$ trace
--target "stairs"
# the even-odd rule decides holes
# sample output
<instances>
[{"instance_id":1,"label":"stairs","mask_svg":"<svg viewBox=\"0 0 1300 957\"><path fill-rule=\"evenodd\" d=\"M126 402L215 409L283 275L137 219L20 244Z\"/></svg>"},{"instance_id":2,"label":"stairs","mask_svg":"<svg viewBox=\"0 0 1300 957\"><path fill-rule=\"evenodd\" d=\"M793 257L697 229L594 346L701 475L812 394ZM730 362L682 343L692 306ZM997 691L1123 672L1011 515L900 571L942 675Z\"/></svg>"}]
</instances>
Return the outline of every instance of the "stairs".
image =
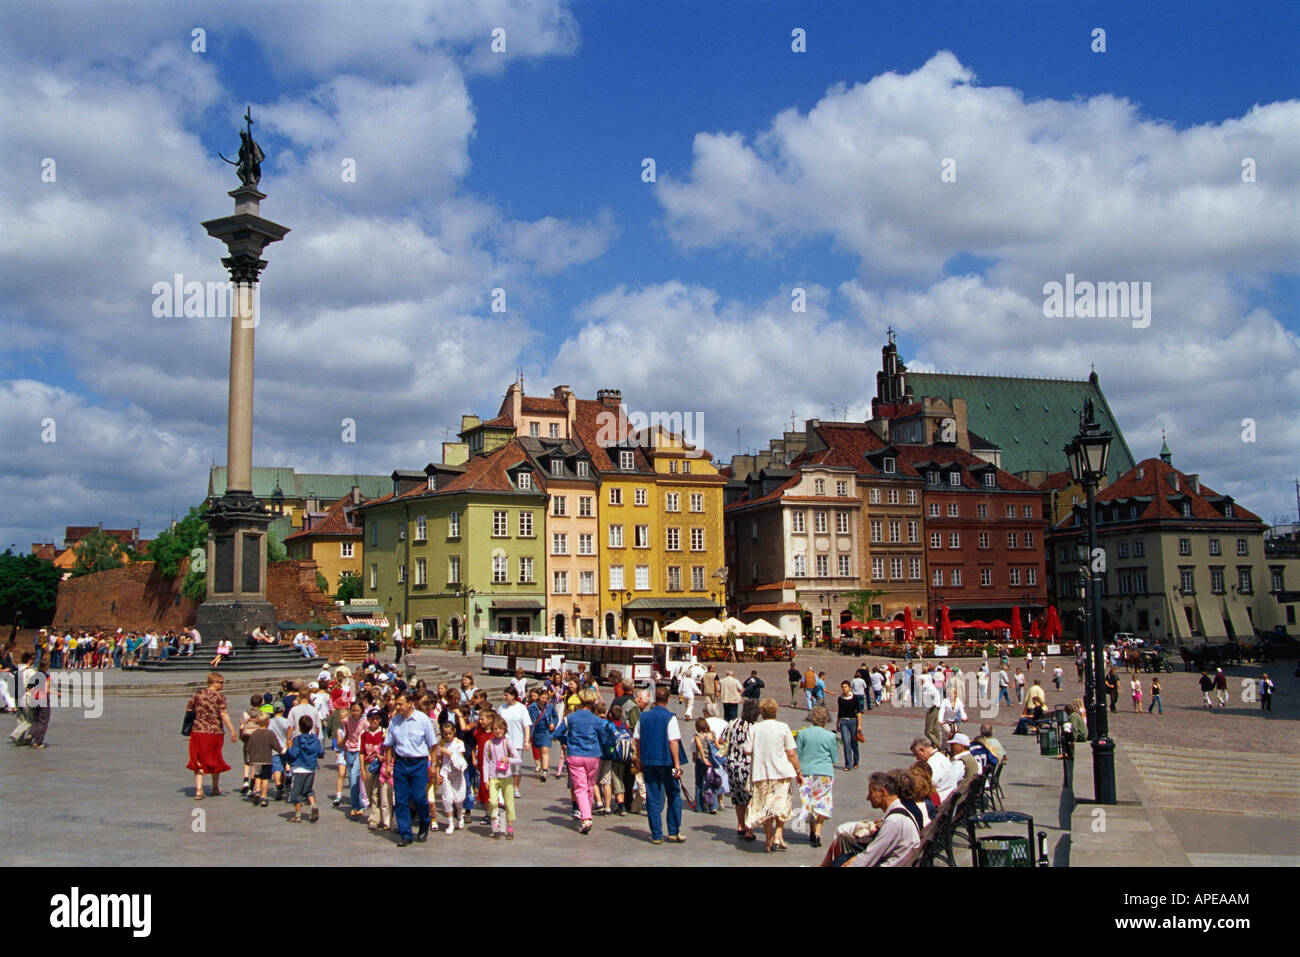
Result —
<instances>
[{"instance_id":1,"label":"stairs","mask_svg":"<svg viewBox=\"0 0 1300 957\"><path fill-rule=\"evenodd\" d=\"M305 669L318 670L326 659L320 657L304 658L300 651L291 645L261 645L254 647L237 647L234 654L224 661L218 670L225 674L254 671L283 670L289 673ZM152 660L141 664L141 670L154 673L163 672L187 676L198 673L205 674L212 669L210 663L216 647L195 653L189 657L170 657L166 661Z\"/></svg>"},{"instance_id":2,"label":"stairs","mask_svg":"<svg viewBox=\"0 0 1300 957\"><path fill-rule=\"evenodd\" d=\"M1220 792L1231 791L1254 795L1300 797L1300 777L1296 773L1292 756L1273 756L1258 753L1232 752L1154 745L1125 743L1124 747L1147 786L1163 791L1182 792Z\"/></svg>"}]
</instances>

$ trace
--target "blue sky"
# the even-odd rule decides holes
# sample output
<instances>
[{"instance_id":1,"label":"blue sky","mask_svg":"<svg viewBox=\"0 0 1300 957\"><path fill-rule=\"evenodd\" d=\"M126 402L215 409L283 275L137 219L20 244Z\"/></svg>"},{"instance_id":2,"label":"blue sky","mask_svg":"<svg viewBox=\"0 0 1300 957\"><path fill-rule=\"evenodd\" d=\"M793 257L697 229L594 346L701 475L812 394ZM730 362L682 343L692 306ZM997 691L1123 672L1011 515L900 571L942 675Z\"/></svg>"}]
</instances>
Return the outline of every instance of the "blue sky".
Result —
<instances>
[{"instance_id":1,"label":"blue sky","mask_svg":"<svg viewBox=\"0 0 1300 957\"><path fill-rule=\"evenodd\" d=\"M1298 36L1300 4L1109 4L645 3L517 0L483 4L7 4L0 97L29 108L1 148L0 211L32 230L8 237L0 264L0 432L10 453L0 475L0 520L3 542L57 539L64 524L142 524L146 536L203 496L208 463L224 460L225 334L220 320L157 320L148 312L153 281L221 278L220 249L197 222L226 213L234 180L214 152L233 153L242 106L252 103L265 163L263 213L294 231L265 257L254 463L379 474L436 459L443 432L465 412L492 414L517 368L531 392L620 386L631 407L700 413L715 456L763 444L789 418L865 413L887 324L913 367L1082 378L1093 363L1136 455L1155 454L1163 427L1180 465L1269 519L1292 511L1300 397ZM1151 281L1156 292L1150 330L1111 320L1065 325L1043 318L1041 285L1070 273L1100 281ZM359 420L358 443L339 442L342 417ZM58 183L39 182L42 158L59 160ZM791 314L790 290L808 289L808 312ZM40 443L38 422L58 421L58 443ZM492 27L507 28L507 53L490 52ZM341 158L357 159L358 183L340 181ZM489 311L491 289L507 290L508 313ZM641 182L641 159L655 158L658 183ZM1245 417L1258 421L1258 442L1239 441ZM190 50L193 27L207 29L207 51ZM957 183L939 182L944 159L956 160ZM806 30L807 53L791 52L793 28ZM1257 182L1241 182L1240 162L1255 159ZM1106 30L1106 52L1090 50L1095 27ZM261 33L221 26L245 16Z\"/></svg>"}]
</instances>

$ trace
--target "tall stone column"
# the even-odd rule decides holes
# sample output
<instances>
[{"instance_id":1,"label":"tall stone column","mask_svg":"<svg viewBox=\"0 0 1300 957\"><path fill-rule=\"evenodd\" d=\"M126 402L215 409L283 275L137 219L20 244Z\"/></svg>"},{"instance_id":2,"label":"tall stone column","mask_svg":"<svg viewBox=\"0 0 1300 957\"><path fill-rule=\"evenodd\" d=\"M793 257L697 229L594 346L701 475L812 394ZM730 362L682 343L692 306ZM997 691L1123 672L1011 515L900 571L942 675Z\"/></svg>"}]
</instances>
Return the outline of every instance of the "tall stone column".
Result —
<instances>
[{"instance_id":1,"label":"tall stone column","mask_svg":"<svg viewBox=\"0 0 1300 957\"><path fill-rule=\"evenodd\" d=\"M266 534L273 517L253 495L251 477L255 331L259 322L257 288L260 272L268 264L259 257L266 246L285 237L289 229L259 216L260 200L267 198L253 186L246 184L228 193L235 201L234 215L202 223L209 234L225 243L230 255L222 260L232 281L226 492L204 513L209 526L206 600L198 609L197 625L205 637L241 640L257 625L274 628L275 613L266 596Z\"/></svg>"}]
</instances>

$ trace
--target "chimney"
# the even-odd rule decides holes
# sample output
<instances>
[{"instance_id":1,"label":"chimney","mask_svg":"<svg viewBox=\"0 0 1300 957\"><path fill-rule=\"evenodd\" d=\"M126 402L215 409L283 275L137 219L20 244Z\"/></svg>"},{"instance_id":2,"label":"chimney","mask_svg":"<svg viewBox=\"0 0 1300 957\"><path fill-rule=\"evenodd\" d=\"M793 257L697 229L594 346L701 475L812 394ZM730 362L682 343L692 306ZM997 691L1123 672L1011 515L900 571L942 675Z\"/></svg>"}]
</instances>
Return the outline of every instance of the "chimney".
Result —
<instances>
[{"instance_id":1,"label":"chimney","mask_svg":"<svg viewBox=\"0 0 1300 957\"><path fill-rule=\"evenodd\" d=\"M1188 476L1188 483L1193 492L1200 494L1199 474L1192 474Z\"/></svg>"},{"instance_id":2,"label":"chimney","mask_svg":"<svg viewBox=\"0 0 1300 957\"><path fill-rule=\"evenodd\" d=\"M522 408L522 386L516 380L509 388L507 392L507 398L509 403L510 413L510 420L512 424L518 425L520 421Z\"/></svg>"},{"instance_id":3,"label":"chimney","mask_svg":"<svg viewBox=\"0 0 1300 957\"><path fill-rule=\"evenodd\" d=\"M1171 486L1174 491L1179 491L1180 489L1178 473L1172 471L1169 476L1169 481Z\"/></svg>"},{"instance_id":4,"label":"chimney","mask_svg":"<svg viewBox=\"0 0 1300 957\"><path fill-rule=\"evenodd\" d=\"M607 407L618 409L622 405L621 390L605 388L597 391L597 401Z\"/></svg>"},{"instance_id":5,"label":"chimney","mask_svg":"<svg viewBox=\"0 0 1300 957\"><path fill-rule=\"evenodd\" d=\"M559 385L553 388L553 398L557 400L564 400L570 389L568 385Z\"/></svg>"},{"instance_id":6,"label":"chimney","mask_svg":"<svg viewBox=\"0 0 1300 957\"><path fill-rule=\"evenodd\" d=\"M1135 477L1138 480L1143 480L1145 472L1144 468L1139 466L1136 470Z\"/></svg>"},{"instance_id":7,"label":"chimney","mask_svg":"<svg viewBox=\"0 0 1300 957\"><path fill-rule=\"evenodd\" d=\"M352 505L357 505L361 503L361 495L359 485L354 485L351 487L350 496Z\"/></svg>"}]
</instances>

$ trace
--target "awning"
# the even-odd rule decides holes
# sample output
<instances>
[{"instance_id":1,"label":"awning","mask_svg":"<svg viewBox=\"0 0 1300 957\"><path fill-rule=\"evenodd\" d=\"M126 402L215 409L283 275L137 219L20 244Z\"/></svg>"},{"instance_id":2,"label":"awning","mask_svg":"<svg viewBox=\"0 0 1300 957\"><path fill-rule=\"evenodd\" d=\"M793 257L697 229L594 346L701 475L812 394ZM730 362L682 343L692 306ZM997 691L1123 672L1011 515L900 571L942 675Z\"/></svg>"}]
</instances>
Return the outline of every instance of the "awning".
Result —
<instances>
[{"instance_id":1,"label":"awning","mask_svg":"<svg viewBox=\"0 0 1300 957\"><path fill-rule=\"evenodd\" d=\"M1225 602L1231 624L1237 640L1250 639L1254 638L1254 628L1248 615L1244 601L1236 595L1225 598Z\"/></svg>"},{"instance_id":2,"label":"awning","mask_svg":"<svg viewBox=\"0 0 1300 957\"><path fill-rule=\"evenodd\" d=\"M1204 599L1208 598L1197 591L1194 600L1197 616L1199 617L1203 640L1227 640L1227 629L1223 619L1220 602L1217 598Z\"/></svg>"},{"instance_id":3,"label":"awning","mask_svg":"<svg viewBox=\"0 0 1300 957\"><path fill-rule=\"evenodd\" d=\"M385 628L389 627L390 623L386 616L381 613L377 613L370 615L345 614L345 624L355 624L372 627Z\"/></svg>"},{"instance_id":4,"label":"awning","mask_svg":"<svg viewBox=\"0 0 1300 957\"><path fill-rule=\"evenodd\" d=\"M692 598L684 595L678 598L637 598L626 602L622 607L624 612L635 612L664 611L682 609L708 609L716 613L719 604L707 598Z\"/></svg>"},{"instance_id":5,"label":"awning","mask_svg":"<svg viewBox=\"0 0 1300 957\"><path fill-rule=\"evenodd\" d=\"M1170 615L1173 620L1172 624L1175 639L1181 644L1190 639L1191 635L1186 618L1185 606L1182 600L1171 601L1171 610Z\"/></svg>"},{"instance_id":6,"label":"awning","mask_svg":"<svg viewBox=\"0 0 1300 957\"><path fill-rule=\"evenodd\" d=\"M515 599L503 598L493 600L492 607L498 610L518 610L539 611L544 607L538 599Z\"/></svg>"}]
</instances>

